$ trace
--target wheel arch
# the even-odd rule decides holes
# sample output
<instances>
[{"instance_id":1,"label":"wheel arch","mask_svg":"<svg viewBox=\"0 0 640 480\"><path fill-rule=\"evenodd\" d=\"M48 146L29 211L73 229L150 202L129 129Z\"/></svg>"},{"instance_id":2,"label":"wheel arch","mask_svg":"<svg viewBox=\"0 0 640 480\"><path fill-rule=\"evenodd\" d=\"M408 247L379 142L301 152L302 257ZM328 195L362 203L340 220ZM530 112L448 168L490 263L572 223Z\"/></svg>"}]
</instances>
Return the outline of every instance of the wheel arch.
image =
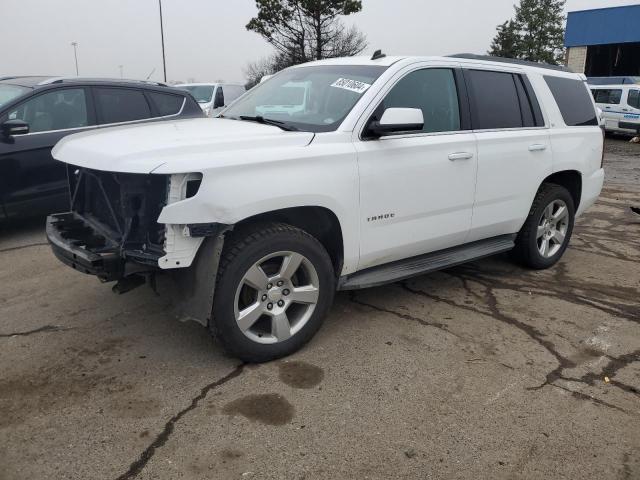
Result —
<instances>
[{"instance_id":1,"label":"wheel arch","mask_svg":"<svg viewBox=\"0 0 640 480\"><path fill-rule=\"evenodd\" d=\"M323 245L330 257L337 276L341 273L344 260L344 244L343 231L337 215L331 210L325 207L315 206L299 206L260 213L243 219L234 225L234 230L249 227L254 224L273 222L285 223L301 229L313 236Z\"/></svg>"},{"instance_id":2,"label":"wheel arch","mask_svg":"<svg viewBox=\"0 0 640 480\"><path fill-rule=\"evenodd\" d=\"M571 195L574 202L575 211L578 211L582 195L582 174L576 170L564 170L562 171L555 172L544 179L540 186L540 188L545 184L557 184L567 189Z\"/></svg>"}]
</instances>

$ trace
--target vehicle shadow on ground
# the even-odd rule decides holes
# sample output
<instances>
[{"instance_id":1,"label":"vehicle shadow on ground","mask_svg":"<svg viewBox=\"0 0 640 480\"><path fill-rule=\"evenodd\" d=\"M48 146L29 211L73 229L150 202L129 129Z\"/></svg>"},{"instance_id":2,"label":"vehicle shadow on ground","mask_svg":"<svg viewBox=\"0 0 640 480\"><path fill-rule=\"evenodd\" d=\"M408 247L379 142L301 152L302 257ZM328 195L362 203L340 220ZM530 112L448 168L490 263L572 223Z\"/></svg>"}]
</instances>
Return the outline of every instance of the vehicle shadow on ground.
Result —
<instances>
[{"instance_id":1,"label":"vehicle shadow on ground","mask_svg":"<svg viewBox=\"0 0 640 480\"><path fill-rule=\"evenodd\" d=\"M45 230L46 217L41 216L24 219L13 219L0 222L0 251L11 249L22 248L28 245L46 243Z\"/></svg>"}]
</instances>

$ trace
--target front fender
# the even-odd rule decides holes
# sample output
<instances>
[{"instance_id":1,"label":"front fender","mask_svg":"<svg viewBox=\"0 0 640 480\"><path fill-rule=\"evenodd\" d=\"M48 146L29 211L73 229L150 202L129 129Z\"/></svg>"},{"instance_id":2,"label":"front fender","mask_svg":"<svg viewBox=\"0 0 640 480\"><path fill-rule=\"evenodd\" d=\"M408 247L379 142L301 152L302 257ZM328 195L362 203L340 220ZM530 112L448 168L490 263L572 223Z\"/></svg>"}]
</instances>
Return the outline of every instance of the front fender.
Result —
<instances>
[{"instance_id":1,"label":"front fender","mask_svg":"<svg viewBox=\"0 0 640 480\"><path fill-rule=\"evenodd\" d=\"M344 270L349 272L357 267L359 236L359 187L356 154L351 144L324 145L316 150L311 146L304 149L297 149L298 157L279 160L244 162L202 171L203 178L196 196L165 206L158 219L158 223L179 225L216 223L232 225L254 216L289 208L310 206L328 209L336 215L342 230L344 245Z\"/></svg>"}]
</instances>

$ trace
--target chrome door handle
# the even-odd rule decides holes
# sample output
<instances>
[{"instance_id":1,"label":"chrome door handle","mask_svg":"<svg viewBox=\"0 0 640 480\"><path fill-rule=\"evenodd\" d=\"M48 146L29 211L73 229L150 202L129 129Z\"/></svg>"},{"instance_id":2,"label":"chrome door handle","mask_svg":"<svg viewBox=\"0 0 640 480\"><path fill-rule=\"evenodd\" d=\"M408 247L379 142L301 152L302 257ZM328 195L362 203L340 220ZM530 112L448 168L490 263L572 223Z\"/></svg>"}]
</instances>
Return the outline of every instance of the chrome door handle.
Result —
<instances>
[{"instance_id":1,"label":"chrome door handle","mask_svg":"<svg viewBox=\"0 0 640 480\"><path fill-rule=\"evenodd\" d=\"M543 144L534 144L529 146L529 151L533 152L536 151L542 151L546 150L547 146Z\"/></svg>"},{"instance_id":2,"label":"chrome door handle","mask_svg":"<svg viewBox=\"0 0 640 480\"><path fill-rule=\"evenodd\" d=\"M449 160L453 161L460 160L467 160L473 158L473 153L467 152L458 152L456 153L452 153L448 155Z\"/></svg>"}]
</instances>

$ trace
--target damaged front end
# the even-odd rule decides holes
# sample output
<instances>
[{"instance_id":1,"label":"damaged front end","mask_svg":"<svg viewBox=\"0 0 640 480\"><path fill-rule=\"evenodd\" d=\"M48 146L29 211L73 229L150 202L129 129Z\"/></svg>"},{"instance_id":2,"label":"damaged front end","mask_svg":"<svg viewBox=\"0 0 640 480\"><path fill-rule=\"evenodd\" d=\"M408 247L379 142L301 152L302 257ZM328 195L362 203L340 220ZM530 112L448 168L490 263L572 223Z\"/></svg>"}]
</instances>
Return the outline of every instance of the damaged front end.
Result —
<instances>
[{"instance_id":1,"label":"damaged front end","mask_svg":"<svg viewBox=\"0 0 640 480\"><path fill-rule=\"evenodd\" d=\"M96 276L103 282L117 282L113 289L116 293L124 293L146 282L173 304L177 316L184 320L190 319L206 325L210 317L218 262L224 243L224 234L233 227L221 224L200 224L184 225L162 224L156 222L165 206L194 197L198 192L202 176L197 173L163 175L108 172L68 166L71 200L71 211L52 215L47 218L46 233L53 252L59 260L78 271Z\"/></svg>"},{"instance_id":2,"label":"damaged front end","mask_svg":"<svg viewBox=\"0 0 640 480\"><path fill-rule=\"evenodd\" d=\"M196 194L201 180L201 174L162 175L107 172L69 166L69 180L71 199L71 211L49 216L47 220L47 236L55 255L64 263L81 272L98 276L103 281L112 281L169 268L179 268L189 266L203 239L183 235L182 226L158 224L157 220L162 210L167 204L190 198Z\"/></svg>"}]
</instances>

